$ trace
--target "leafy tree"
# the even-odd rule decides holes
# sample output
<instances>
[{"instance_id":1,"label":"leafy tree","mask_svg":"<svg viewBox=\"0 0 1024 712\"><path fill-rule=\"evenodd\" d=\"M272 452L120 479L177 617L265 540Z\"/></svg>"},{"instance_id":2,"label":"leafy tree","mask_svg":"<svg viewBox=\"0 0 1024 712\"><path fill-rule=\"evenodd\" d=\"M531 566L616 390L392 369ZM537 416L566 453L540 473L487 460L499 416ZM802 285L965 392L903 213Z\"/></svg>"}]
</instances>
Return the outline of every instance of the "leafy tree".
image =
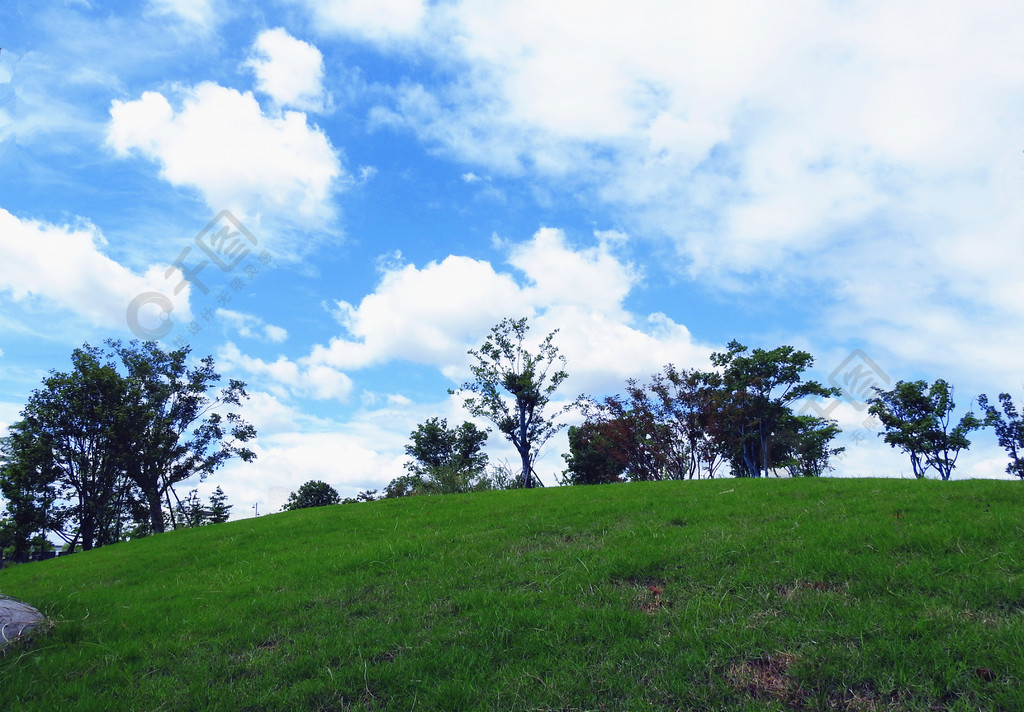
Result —
<instances>
[{"instance_id":1,"label":"leafy tree","mask_svg":"<svg viewBox=\"0 0 1024 712\"><path fill-rule=\"evenodd\" d=\"M298 491L290 494L287 502L281 511L295 510L304 508L317 507L338 504L342 502L337 490L322 481L312 480L303 484Z\"/></svg>"},{"instance_id":2,"label":"leafy tree","mask_svg":"<svg viewBox=\"0 0 1024 712\"><path fill-rule=\"evenodd\" d=\"M606 423L598 421L588 421L578 426L571 426L568 430L569 452L562 456L567 466L562 475L568 483L573 485L614 483L623 481L623 475L627 467L614 454L615 446L607 431L611 430Z\"/></svg>"},{"instance_id":3,"label":"leafy tree","mask_svg":"<svg viewBox=\"0 0 1024 712\"><path fill-rule=\"evenodd\" d=\"M988 427L993 427L997 436L999 444L1006 450L1011 460L1006 467L1006 473L1024 479L1024 420L1017 410L1010 395L1002 392L998 397L1003 413L990 404L987 396L983 394L978 397L979 405L986 415L984 425Z\"/></svg>"},{"instance_id":4,"label":"leafy tree","mask_svg":"<svg viewBox=\"0 0 1024 712\"><path fill-rule=\"evenodd\" d=\"M404 465L410 474L419 478L422 488L429 493L455 493L471 491L478 488L481 481L486 481L485 472L489 458L481 450L488 436L487 431L481 430L471 422L464 422L457 428L449 428L446 419L434 417L419 425L411 435L411 443L405 447L405 453L414 459Z\"/></svg>"},{"instance_id":5,"label":"leafy tree","mask_svg":"<svg viewBox=\"0 0 1024 712\"><path fill-rule=\"evenodd\" d=\"M342 504L365 503L376 501L378 499L377 494L377 490L373 489L369 489L358 492L355 498L349 497L344 498L341 502Z\"/></svg>"},{"instance_id":6,"label":"leafy tree","mask_svg":"<svg viewBox=\"0 0 1024 712\"><path fill-rule=\"evenodd\" d=\"M383 494L383 498L388 499L415 495L424 493L424 484L422 479L419 475L411 474L406 474L393 479L385 488Z\"/></svg>"},{"instance_id":7,"label":"leafy tree","mask_svg":"<svg viewBox=\"0 0 1024 712\"><path fill-rule=\"evenodd\" d=\"M588 413L589 421L599 427L606 454L623 467L623 475L631 481L655 481L665 479L679 479L686 459L685 442L675 438L671 429L662 418L656 403L651 398L645 386L640 386L636 380L630 379L627 383L625 397L618 395L606 397L597 409Z\"/></svg>"},{"instance_id":8,"label":"leafy tree","mask_svg":"<svg viewBox=\"0 0 1024 712\"><path fill-rule=\"evenodd\" d=\"M165 530L164 503L172 522L178 522L171 500L174 484L194 476L204 477L235 455L249 462L254 453L237 444L253 438L256 432L235 413L220 414L225 405L239 405L246 396L243 383L235 380L213 400L205 394L219 379L208 356L196 368L187 367L188 348L166 353L153 343L123 345L115 341L107 341L108 351L86 344L72 353L72 369L65 373L53 371L25 405L0 472L0 488L17 489L36 498L46 512L47 526L68 542L70 550L88 549L125 538Z\"/></svg>"},{"instance_id":9,"label":"leafy tree","mask_svg":"<svg viewBox=\"0 0 1024 712\"><path fill-rule=\"evenodd\" d=\"M221 378L215 371L212 357L205 357L195 368L187 365L188 347L165 353L155 342L132 342L126 346L111 340L109 344L120 358L126 370L127 402L129 425L122 436L129 456L126 461L127 474L143 493L148 507L152 532L162 532L164 528L163 499L169 507L174 484L199 476L200 482L234 456L250 463L256 455L243 444L255 438L255 429L234 412L220 413L227 406L240 407L243 400L248 398L244 383L234 379L212 399L207 393Z\"/></svg>"},{"instance_id":10,"label":"leafy tree","mask_svg":"<svg viewBox=\"0 0 1024 712\"><path fill-rule=\"evenodd\" d=\"M227 496L219 485L210 496L210 505L208 509L209 523L214 524L227 522L233 505L227 504Z\"/></svg>"},{"instance_id":11,"label":"leafy tree","mask_svg":"<svg viewBox=\"0 0 1024 712\"><path fill-rule=\"evenodd\" d=\"M175 528L181 527L186 528L199 527L210 522L210 511L203 503L196 489L192 489L185 498L180 499L172 511L172 519Z\"/></svg>"},{"instance_id":12,"label":"leafy tree","mask_svg":"<svg viewBox=\"0 0 1024 712\"><path fill-rule=\"evenodd\" d=\"M932 385L923 380L907 382L899 380L890 391L874 388L876 395L868 400L869 413L878 417L884 428L884 441L894 448L898 448L909 454L915 478L924 478L928 469L935 469L943 481L949 479L960 451L969 447L968 433L984 425L972 412L966 413L955 426L951 426L951 414L955 407L951 388L945 380L938 379Z\"/></svg>"},{"instance_id":13,"label":"leafy tree","mask_svg":"<svg viewBox=\"0 0 1024 712\"><path fill-rule=\"evenodd\" d=\"M685 467L686 478L714 477L722 461L722 454L715 441L718 425L717 415L724 396L718 375L691 369L678 370L673 364L667 364L661 374L655 374L648 388L657 403L659 418L666 426L681 445L678 449L685 460L678 463L677 467Z\"/></svg>"},{"instance_id":14,"label":"leafy tree","mask_svg":"<svg viewBox=\"0 0 1024 712\"><path fill-rule=\"evenodd\" d=\"M56 532L69 543L72 551L78 543L85 549L119 540L128 498L132 496L131 482L124 476L124 454L122 436L129 424L125 408L125 383L113 364L103 363L101 350L87 344L72 353L72 371L65 373L53 372L31 396L14 428L18 435L11 443L4 470L5 488L11 488L11 474L33 472L45 479L45 483L37 480L34 485L53 489L59 504L54 506L50 520L61 523Z\"/></svg>"},{"instance_id":15,"label":"leafy tree","mask_svg":"<svg viewBox=\"0 0 1024 712\"><path fill-rule=\"evenodd\" d=\"M718 373L708 377L708 384L718 392L713 415L716 424L715 437L719 450L729 460L734 476L760 477L787 466L793 457L795 441L800 432L807 432L806 426L793 418L792 403L808 396L834 397L840 394L840 389L826 387L815 381L804 381L803 372L813 364L813 356L785 345L771 350L755 349L749 352L747 347L734 340L729 343L727 352L711 354L712 365L719 369Z\"/></svg>"},{"instance_id":16,"label":"leafy tree","mask_svg":"<svg viewBox=\"0 0 1024 712\"><path fill-rule=\"evenodd\" d=\"M0 550L6 551L8 556L17 561L27 560L33 538L55 528L54 521L56 514L53 508L56 498L53 473L46 470L41 458L26 456L27 451L45 446L43 442L27 439L21 422L9 427L10 436L0 439L0 492L6 501L5 517L0 524Z\"/></svg>"},{"instance_id":17,"label":"leafy tree","mask_svg":"<svg viewBox=\"0 0 1024 712\"><path fill-rule=\"evenodd\" d=\"M472 415L491 421L516 449L521 459L521 481L524 488L534 487L533 465L541 447L564 426L543 414L553 393L568 376L564 368L565 360L553 343L555 330L543 340L535 354L529 352L524 345L529 328L526 318L515 320L507 318L496 324L480 349L467 352L477 360L471 367L473 380L463 384L459 391L448 391L454 394L473 394L465 398L464 405ZM562 412L576 406L570 403Z\"/></svg>"},{"instance_id":18,"label":"leafy tree","mask_svg":"<svg viewBox=\"0 0 1024 712\"><path fill-rule=\"evenodd\" d=\"M788 455L785 466L792 476L819 477L832 469L830 462L831 458L845 451L845 447L831 447L831 443L840 431L836 421L808 415L793 416L782 428L782 436L779 441Z\"/></svg>"},{"instance_id":19,"label":"leafy tree","mask_svg":"<svg viewBox=\"0 0 1024 712\"><path fill-rule=\"evenodd\" d=\"M465 422L456 428L449 428L446 419L434 417L422 423L410 435L411 442L405 448L406 454L414 459L404 464L408 474L395 478L385 489L384 497L389 498L421 494L437 494L460 493L490 489L494 486L487 476L488 456L481 450L489 434L472 423Z\"/></svg>"}]
</instances>

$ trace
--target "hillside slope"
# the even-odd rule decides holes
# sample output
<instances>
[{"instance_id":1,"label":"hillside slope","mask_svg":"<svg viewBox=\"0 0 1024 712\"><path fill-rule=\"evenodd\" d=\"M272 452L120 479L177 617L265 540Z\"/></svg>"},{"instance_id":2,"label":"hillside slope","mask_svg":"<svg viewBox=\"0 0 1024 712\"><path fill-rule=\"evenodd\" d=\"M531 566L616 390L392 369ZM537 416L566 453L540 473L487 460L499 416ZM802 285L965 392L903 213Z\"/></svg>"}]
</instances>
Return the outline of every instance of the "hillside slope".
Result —
<instances>
[{"instance_id":1,"label":"hillside slope","mask_svg":"<svg viewBox=\"0 0 1024 712\"><path fill-rule=\"evenodd\" d=\"M57 623L51 630L0 658L0 710L442 710L837 709L841 710L1024 709L1024 486L1021 482L824 480L724 480L617 485L415 498L305 510L170 533L70 557L0 570L0 593L28 601Z\"/></svg>"}]
</instances>

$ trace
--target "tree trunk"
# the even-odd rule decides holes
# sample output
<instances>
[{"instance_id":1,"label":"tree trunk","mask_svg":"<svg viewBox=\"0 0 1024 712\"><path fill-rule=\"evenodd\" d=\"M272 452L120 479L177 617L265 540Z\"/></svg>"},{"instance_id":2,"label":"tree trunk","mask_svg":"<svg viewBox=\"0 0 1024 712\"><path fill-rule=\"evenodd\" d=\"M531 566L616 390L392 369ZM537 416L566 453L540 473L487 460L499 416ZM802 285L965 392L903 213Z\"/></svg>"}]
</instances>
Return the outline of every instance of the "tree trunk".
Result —
<instances>
[{"instance_id":1,"label":"tree trunk","mask_svg":"<svg viewBox=\"0 0 1024 712\"><path fill-rule=\"evenodd\" d=\"M147 502L149 509L151 531L155 534L165 532L164 520L162 510L162 504L159 491L155 488L147 488L146 492Z\"/></svg>"}]
</instances>

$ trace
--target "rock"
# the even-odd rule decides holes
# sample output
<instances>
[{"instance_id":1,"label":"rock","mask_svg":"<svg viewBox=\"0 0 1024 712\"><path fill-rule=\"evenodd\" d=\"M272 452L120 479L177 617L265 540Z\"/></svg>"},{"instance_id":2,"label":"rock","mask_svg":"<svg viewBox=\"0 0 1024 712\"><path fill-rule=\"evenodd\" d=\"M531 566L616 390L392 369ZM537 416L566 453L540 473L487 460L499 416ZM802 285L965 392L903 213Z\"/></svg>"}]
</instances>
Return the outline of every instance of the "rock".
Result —
<instances>
[{"instance_id":1,"label":"rock","mask_svg":"<svg viewBox=\"0 0 1024 712\"><path fill-rule=\"evenodd\" d=\"M31 628L43 621L43 616L39 611L25 603L10 598L0 597L0 649L24 634Z\"/></svg>"}]
</instances>

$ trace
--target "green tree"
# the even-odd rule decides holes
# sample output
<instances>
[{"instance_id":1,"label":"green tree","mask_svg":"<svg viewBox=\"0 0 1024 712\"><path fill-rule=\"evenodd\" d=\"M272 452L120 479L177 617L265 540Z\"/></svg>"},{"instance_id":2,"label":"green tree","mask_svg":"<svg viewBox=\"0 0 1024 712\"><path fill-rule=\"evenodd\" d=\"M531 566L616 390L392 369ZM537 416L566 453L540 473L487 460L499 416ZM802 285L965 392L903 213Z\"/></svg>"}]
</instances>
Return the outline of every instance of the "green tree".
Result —
<instances>
[{"instance_id":1,"label":"green tree","mask_svg":"<svg viewBox=\"0 0 1024 712\"><path fill-rule=\"evenodd\" d=\"M72 353L72 370L52 373L29 399L13 429L16 434L0 468L0 487L18 487L17 481L28 482L25 473L35 473L31 484L37 492L53 490L54 504L46 506L48 526L69 543L69 549L89 549L126 538L165 530L165 515L175 522L174 485L195 475L201 479L235 455L248 462L255 454L239 444L255 437L255 432L236 412L222 413L228 406L238 406L246 396L243 383L234 380L213 399L206 393L219 380L209 356L194 367L187 367L188 348L165 353L154 343L122 345L108 340L106 350L86 344Z\"/></svg>"},{"instance_id":2,"label":"green tree","mask_svg":"<svg viewBox=\"0 0 1024 712\"><path fill-rule=\"evenodd\" d=\"M283 506L282 511L296 510L304 508L317 507L338 504L342 502L337 490L322 481L312 480L303 484L297 492L290 493L287 503Z\"/></svg>"},{"instance_id":3,"label":"green tree","mask_svg":"<svg viewBox=\"0 0 1024 712\"><path fill-rule=\"evenodd\" d=\"M184 498L179 499L173 510L172 519L175 528L189 528L202 526L210 522L210 511L203 503L196 489L192 489Z\"/></svg>"},{"instance_id":4,"label":"green tree","mask_svg":"<svg viewBox=\"0 0 1024 712\"><path fill-rule=\"evenodd\" d=\"M477 360L471 367L473 380L463 384L460 390L448 392L464 396L464 406L473 415L490 421L515 447L520 457L522 487L527 488L534 486L533 466L541 447L566 424L556 423L544 413L554 392L569 375L564 369L565 359L552 342L557 330L550 333L541 343L535 354L528 351L524 344L529 328L526 318L515 320L506 318L493 328L481 348L467 352ZM563 413L576 405L571 404L564 408Z\"/></svg>"},{"instance_id":5,"label":"green tree","mask_svg":"<svg viewBox=\"0 0 1024 712\"><path fill-rule=\"evenodd\" d=\"M426 493L460 493L482 488L486 483L485 473L489 458L481 450L488 437L487 432L468 421L455 428L449 428L446 419L433 417L419 425L411 435L411 443L405 446L405 453L414 459L404 465L410 474L419 479L421 486Z\"/></svg>"},{"instance_id":6,"label":"green tree","mask_svg":"<svg viewBox=\"0 0 1024 712\"><path fill-rule=\"evenodd\" d=\"M40 447L42 442L21 442L25 436L19 423L9 427L10 435L0 440L0 491L6 502L3 517L0 521L0 552L17 562L27 560L34 539L43 535L52 528L53 507L56 497L52 473L40 469L36 464L40 459L18 456L25 448Z\"/></svg>"},{"instance_id":7,"label":"green tree","mask_svg":"<svg viewBox=\"0 0 1024 712\"><path fill-rule=\"evenodd\" d=\"M808 396L833 397L840 395L840 389L826 387L815 381L805 381L803 373L813 364L813 356L785 345L771 350L755 349L749 352L747 347L734 340L729 343L727 352L711 354L712 365L719 370L709 376L708 384L719 394L713 401L714 412L710 414L716 424L714 435L718 449L728 460L735 476L759 477L787 467L792 460L800 433L828 432L820 427L809 430L804 422L795 418L792 409L793 403Z\"/></svg>"},{"instance_id":8,"label":"green tree","mask_svg":"<svg viewBox=\"0 0 1024 712\"><path fill-rule=\"evenodd\" d=\"M1005 449L1010 458L1010 462L1006 465L1006 473L1024 480L1024 420L1013 403L1011 396L1007 393L1001 393L998 397L1003 413L990 404L987 396L983 394L978 397L979 405L986 415L984 423L985 427L993 427L997 436L999 444Z\"/></svg>"},{"instance_id":9,"label":"green tree","mask_svg":"<svg viewBox=\"0 0 1024 712\"><path fill-rule=\"evenodd\" d=\"M208 509L209 517L209 523L214 524L227 522L233 505L227 504L227 496L219 485L213 492L210 497L210 504Z\"/></svg>"},{"instance_id":10,"label":"green tree","mask_svg":"<svg viewBox=\"0 0 1024 712\"><path fill-rule=\"evenodd\" d=\"M65 373L54 371L30 397L13 429L17 433L5 458L3 477L9 489L12 474L31 472L44 479L34 481L33 486L39 489L52 488L58 503L53 508L52 522L60 522L56 533L68 542L72 551L79 544L85 550L119 540L128 501L133 495L131 482L125 475L122 435L129 424L125 407L125 381L112 364L103 362L102 350L87 344L72 353L72 369Z\"/></svg>"},{"instance_id":11,"label":"green tree","mask_svg":"<svg viewBox=\"0 0 1024 712\"><path fill-rule=\"evenodd\" d=\"M960 451L968 448L970 443L966 435L984 425L972 412L966 413L955 426L951 426L954 404L952 389L946 381L939 379L930 385L924 380L897 382L890 391L874 388L876 395L868 400L869 412L879 418L885 431L880 434L891 447L900 449L909 455L915 477L924 479L928 469L935 469L943 481L950 478Z\"/></svg>"},{"instance_id":12,"label":"green tree","mask_svg":"<svg viewBox=\"0 0 1024 712\"><path fill-rule=\"evenodd\" d=\"M626 466L616 454L615 444L609 432L611 429L606 421L587 421L578 426L571 426L568 430L569 452L562 455L567 467L563 472L563 479L572 485L599 484L622 482Z\"/></svg>"},{"instance_id":13,"label":"green tree","mask_svg":"<svg viewBox=\"0 0 1024 712\"><path fill-rule=\"evenodd\" d=\"M125 464L128 476L141 489L148 507L152 532L164 531L163 502L170 510L174 484L196 477L201 481L235 456L249 463L256 455L244 444L256 437L255 429L235 411L221 412L230 407L239 407L248 396L243 382L233 379L213 397L208 394L220 380L210 356L205 357L195 366L188 366L189 347L165 353L156 343L131 341L127 346L115 341L107 341L126 369L126 403L128 424L121 436L127 455Z\"/></svg>"},{"instance_id":14,"label":"green tree","mask_svg":"<svg viewBox=\"0 0 1024 712\"><path fill-rule=\"evenodd\" d=\"M832 469L830 462L832 457L839 455L845 451L845 447L832 447L832 441L841 432L836 421L808 415L798 415L787 421L781 429L782 436L779 440L783 450L788 456L785 460L785 466L793 477L820 477Z\"/></svg>"}]
</instances>

